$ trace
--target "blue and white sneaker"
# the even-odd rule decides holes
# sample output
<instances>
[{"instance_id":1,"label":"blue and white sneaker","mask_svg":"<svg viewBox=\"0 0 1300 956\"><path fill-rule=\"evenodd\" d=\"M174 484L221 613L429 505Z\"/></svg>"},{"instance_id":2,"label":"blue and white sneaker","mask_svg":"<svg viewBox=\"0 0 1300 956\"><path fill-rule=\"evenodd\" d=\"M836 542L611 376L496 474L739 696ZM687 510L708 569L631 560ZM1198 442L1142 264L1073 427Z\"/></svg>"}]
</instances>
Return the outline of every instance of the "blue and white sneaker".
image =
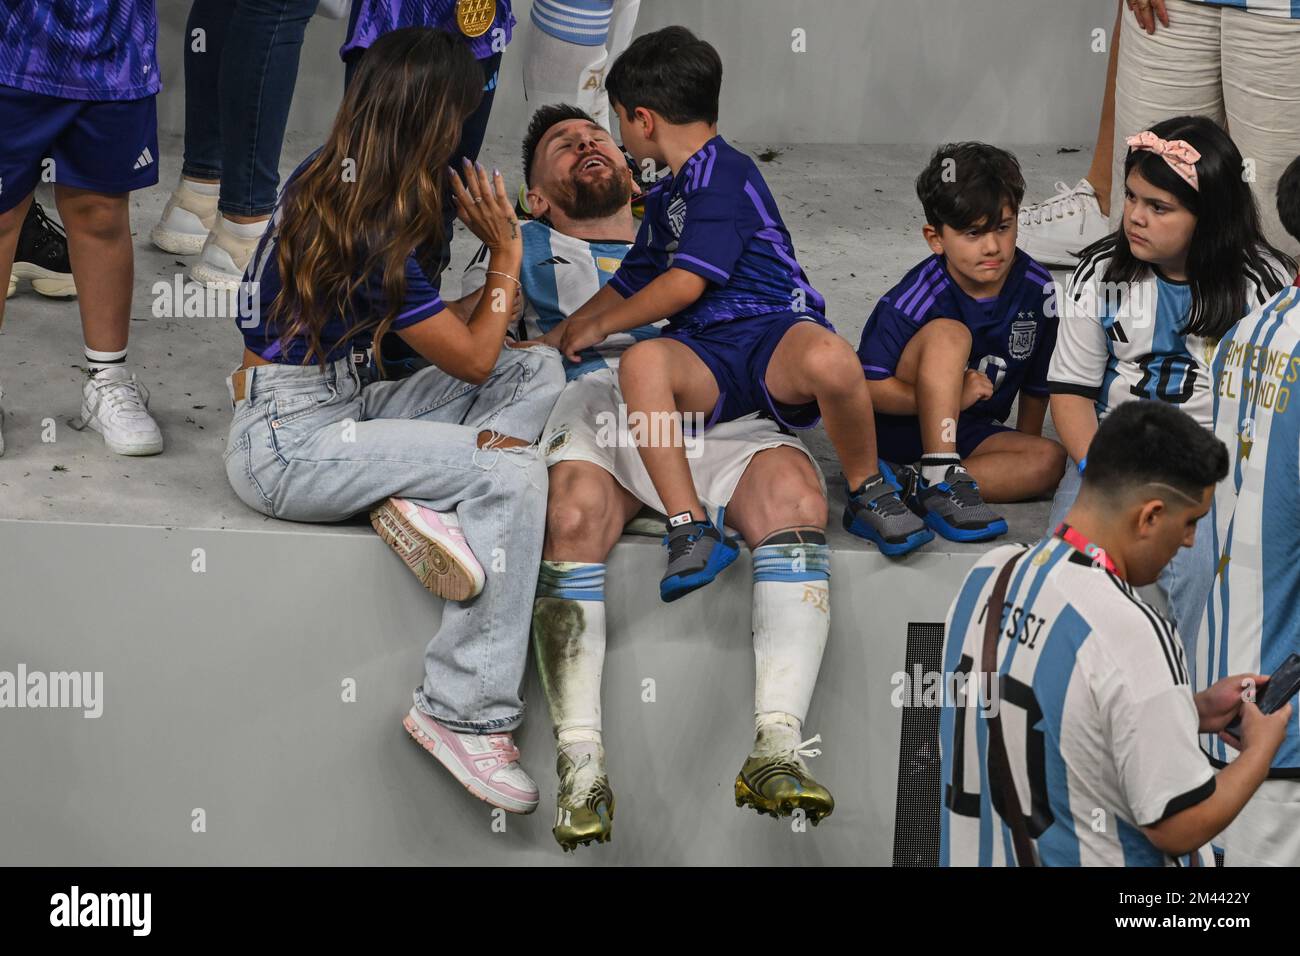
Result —
<instances>
[{"instance_id":1,"label":"blue and white sneaker","mask_svg":"<svg viewBox=\"0 0 1300 956\"><path fill-rule=\"evenodd\" d=\"M662 541L669 553L666 571L661 583L661 599L665 602L672 602L708 584L738 557L739 549L735 539L727 537L722 531L724 509L719 509L716 526L712 521L688 521L671 528Z\"/></svg>"},{"instance_id":2,"label":"blue and white sneaker","mask_svg":"<svg viewBox=\"0 0 1300 956\"><path fill-rule=\"evenodd\" d=\"M956 464L948 467L943 482L927 483L916 469L908 469L906 499L910 508L923 518L926 525L947 539L959 542L979 542L993 539L1007 533L1008 527L1006 521L986 504L980 495L976 481L962 465Z\"/></svg>"},{"instance_id":3,"label":"blue and white sneaker","mask_svg":"<svg viewBox=\"0 0 1300 956\"><path fill-rule=\"evenodd\" d=\"M902 487L887 463L880 461L880 474L868 479L856 492L850 488L848 502L841 521L846 531L874 542L882 553L891 557L903 555L932 540L934 535L920 518L909 509L900 497Z\"/></svg>"}]
</instances>

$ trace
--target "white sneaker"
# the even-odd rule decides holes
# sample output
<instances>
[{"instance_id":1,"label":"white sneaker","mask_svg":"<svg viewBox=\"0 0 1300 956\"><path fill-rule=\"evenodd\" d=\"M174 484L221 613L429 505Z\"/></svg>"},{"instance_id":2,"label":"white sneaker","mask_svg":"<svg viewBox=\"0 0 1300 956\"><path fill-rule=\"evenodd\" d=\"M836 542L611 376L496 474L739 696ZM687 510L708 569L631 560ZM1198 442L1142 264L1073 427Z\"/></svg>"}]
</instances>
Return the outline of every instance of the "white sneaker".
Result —
<instances>
[{"instance_id":1,"label":"white sneaker","mask_svg":"<svg viewBox=\"0 0 1300 956\"><path fill-rule=\"evenodd\" d=\"M108 447L117 454L131 456L146 456L163 452L163 439L157 424L147 411L149 392L125 366L119 366L102 370L89 377L84 387L80 428L89 427L102 434Z\"/></svg>"},{"instance_id":2,"label":"white sneaker","mask_svg":"<svg viewBox=\"0 0 1300 956\"><path fill-rule=\"evenodd\" d=\"M1056 182L1057 194L1041 203L1021 207L1019 214L1018 245L1030 256L1044 265L1071 267L1077 266L1079 251L1108 234L1109 222L1099 206L1094 188L1085 178L1072 188L1063 182Z\"/></svg>"},{"instance_id":3,"label":"white sneaker","mask_svg":"<svg viewBox=\"0 0 1300 956\"><path fill-rule=\"evenodd\" d=\"M201 194L187 185L187 180L182 179L167 201L161 219L151 230L150 237L153 244L163 250L174 254L189 255L199 253L214 225L218 212L218 196Z\"/></svg>"},{"instance_id":4,"label":"white sneaker","mask_svg":"<svg viewBox=\"0 0 1300 956\"><path fill-rule=\"evenodd\" d=\"M197 282L215 287L235 289L240 286L246 268L261 238L261 231L256 235L248 238L235 234L230 228L232 224L218 212L212 228L202 246L200 258L191 269L191 277ZM265 230L268 221L259 225Z\"/></svg>"}]
</instances>

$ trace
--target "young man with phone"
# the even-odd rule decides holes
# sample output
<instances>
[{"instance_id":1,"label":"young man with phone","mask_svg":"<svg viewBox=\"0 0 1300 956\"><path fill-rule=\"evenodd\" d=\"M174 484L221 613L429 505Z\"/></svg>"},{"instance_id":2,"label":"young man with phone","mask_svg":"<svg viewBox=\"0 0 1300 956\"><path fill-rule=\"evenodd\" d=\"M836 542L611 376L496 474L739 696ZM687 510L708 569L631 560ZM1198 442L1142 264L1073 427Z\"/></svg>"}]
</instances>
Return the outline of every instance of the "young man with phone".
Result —
<instances>
[{"instance_id":1,"label":"young man with phone","mask_svg":"<svg viewBox=\"0 0 1300 956\"><path fill-rule=\"evenodd\" d=\"M1288 656L1300 651L1300 566L1293 557L1300 526L1300 386L1300 290L1294 284L1246 317L1219 344L1212 365L1214 388L1214 431L1230 450L1231 467L1228 480L1218 485L1213 506L1213 546L1219 562L1196 645L1198 686L1205 686L1227 673L1251 669L1273 674L1279 684L1285 676ZM1260 791L1216 843L1223 851L1225 865L1300 865L1300 728L1293 720ZM1278 185L1277 205L1282 225L1300 240L1300 156L1286 169ZM1215 767L1231 766L1236 754L1211 736L1202 742Z\"/></svg>"},{"instance_id":2,"label":"young man with phone","mask_svg":"<svg viewBox=\"0 0 1300 956\"><path fill-rule=\"evenodd\" d=\"M1181 547L1193 546L1197 523L1209 510L1214 488L1228 473L1228 452L1221 442L1173 404L1133 400L1109 413L1091 442L1079 497L1056 530L1034 546L997 547L971 570L948 615L944 653L945 685L954 689L940 717L945 811L941 823L941 866L1214 865L1207 844L1235 818L1268 775L1270 762L1287 733L1291 704L1266 717L1242 691L1269 680L1255 672L1226 676L1194 696L1176 627L1133 590L1153 582ZM1238 760L1216 774L1197 745L1197 733L1219 734L1241 714Z\"/></svg>"}]
</instances>

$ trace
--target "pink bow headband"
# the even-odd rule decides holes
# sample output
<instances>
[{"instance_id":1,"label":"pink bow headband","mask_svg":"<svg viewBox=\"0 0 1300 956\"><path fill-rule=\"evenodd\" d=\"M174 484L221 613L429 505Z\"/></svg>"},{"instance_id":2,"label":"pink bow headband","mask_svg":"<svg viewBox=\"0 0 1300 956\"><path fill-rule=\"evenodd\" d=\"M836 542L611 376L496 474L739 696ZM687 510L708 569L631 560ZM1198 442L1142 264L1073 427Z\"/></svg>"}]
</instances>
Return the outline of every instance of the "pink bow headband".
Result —
<instances>
[{"instance_id":1,"label":"pink bow headband","mask_svg":"<svg viewBox=\"0 0 1300 956\"><path fill-rule=\"evenodd\" d=\"M1171 168L1195 190L1199 191L1198 174L1194 164L1201 159L1201 153L1184 140L1164 140L1148 129L1126 139L1127 146L1137 149L1150 151L1162 157Z\"/></svg>"}]
</instances>

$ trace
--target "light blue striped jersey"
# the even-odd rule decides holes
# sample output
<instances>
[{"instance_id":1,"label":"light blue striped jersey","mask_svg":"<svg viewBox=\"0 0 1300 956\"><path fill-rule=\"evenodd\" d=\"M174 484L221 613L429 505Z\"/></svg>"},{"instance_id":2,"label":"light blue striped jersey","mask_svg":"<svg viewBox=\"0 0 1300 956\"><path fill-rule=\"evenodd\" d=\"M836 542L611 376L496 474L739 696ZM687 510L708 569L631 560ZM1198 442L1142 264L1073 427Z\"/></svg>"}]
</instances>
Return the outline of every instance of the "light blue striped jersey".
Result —
<instances>
[{"instance_id":1,"label":"light blue striped jersey","mask_svg":"<svg viewBox=\"0 0 1300 956\"><path fill-rule=\"evenodd\" d=\"M515 334L518 339L538 339L572 314L598 292L617 270L632 243L615 241L590 241L562 234L540 219L522 222L523 259L520 278L525 300L522 318ZM622 352L638 341L657 336L660 331L653 324L609 336L599 345L583 350L579 364L565 361L566 376L571 381L595 369L615 368ZM484 286L488 264L487 247L481 247L463 274L461 295L466 295Z\"/></svg>"},{"instance_id":2,"label":"light blue striped jersey","mask_svg":"<svg viewBox=\"0 0 1300 956\"><path fill-rule=\"evenodd\" d=\"M1131 284L1109 283L1103 278L1113 255L1113 246L1105 245L1081 260L1057 306L1060 314L1056 345L1048 372L1048 387L1053 394L1079 394L1094 400L1099 420L1122 402L1138 399L1158 399L1177 406L1206 428L1212 427L1212 392L1209 365L1217 342L1196 335L1184 334L1193 302L1190 283L1171 281L1149 270L1145 277ZM1271 297L1266 281L1276 290L1291 278L1269 258L1274 275L1264 278L1248 268L1246 274L1246 299L1240 312L1245 315Z\"/></svg>"},{"instance_id":3,"label":"light blue striped jersey","mask_svg":"<svg viewBox=\"0 0 1300 956\"><path fill-rule=\"evenodd\" d=\"M1011 830L1005 822L1001 796L988 777L989 725L980 700L997 705L1017 797L1040 865L1175 866L1141 830L1207 798L1215 789L1214 772L1197 745L1198 718L1180 642L1173 624L1142 600L1126 582L1062 539L1052 535L1033 546L1002 546L983 556L970 571L948 614L944 650L945 702L940 719L942 809L940 863L946 866L1016 866ZM979 673L987 607L998 572L1017 553L1022 554L1009 580L998 637L996 682L978 699L960 692L952 675ZM1213 864L1207 849L1196 862Z\"/></svg>"},{"instance_id":4,"label":"light blue striped jersey","mask_svg":"<svg viewBox=\"0 0 1300 956\"><path fill-rule=\"evenodd\" d=\"M1236 673L1272 673L1290 653L1300 652L1300 563L1295 559L1300 536L1300 289L1292 285L1242 321L1220 345L1214 357L1214 432L1230 451L1230 475L1217 486L1212 512L1217 572L1196 645L1197 679L1201 687ZM1297 708L1272 767L1274 776L1300 776L1300 712ZM1215 737L1206 736L1202 744L1217 761L1230 761L1238 754Z\"/></svg>"}]
</instances>

